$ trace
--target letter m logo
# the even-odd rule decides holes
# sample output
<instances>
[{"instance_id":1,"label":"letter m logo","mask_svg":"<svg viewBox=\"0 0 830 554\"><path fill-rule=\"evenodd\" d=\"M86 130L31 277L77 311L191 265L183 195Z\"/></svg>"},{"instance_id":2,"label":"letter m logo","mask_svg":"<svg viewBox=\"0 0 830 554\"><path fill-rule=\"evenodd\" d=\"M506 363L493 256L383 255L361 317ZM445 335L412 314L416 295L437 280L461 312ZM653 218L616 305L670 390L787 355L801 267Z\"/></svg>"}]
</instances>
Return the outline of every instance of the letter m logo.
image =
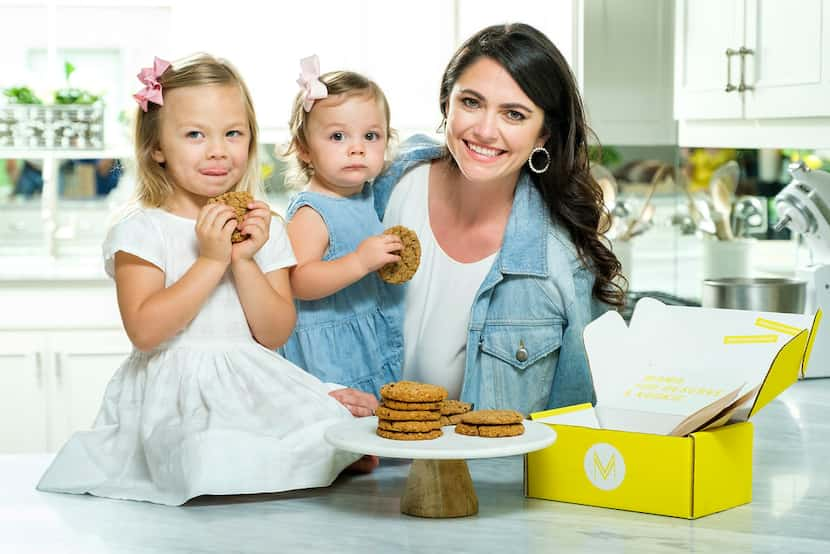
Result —
<instances>
[{"instance_id":1,"label":"letter m logo","mask_svg":"<svg viewBox=\"0 0 830 554\"><path fill-rule=\"evenodd\" d=\"M583 459L583 466L586 478L596 487L602 490L609 491L615 489L621 485L626 475L626 466L625 461L620 451L609 443L596 443L587 449Z\"/></svg>"},{"instance_id":2,"label":"letter m logo","mask_svg":"<svg viewBox=\"0 0 830 554\"><path fill-rule=\"evenodd\" d=\"M595 476L599 475L603 480L607 480L609 476L615 471L616 461L616 457L612 454L607 464L603 464L597 452L594 452L593 457Z\"/></svg>"}]
</instances>

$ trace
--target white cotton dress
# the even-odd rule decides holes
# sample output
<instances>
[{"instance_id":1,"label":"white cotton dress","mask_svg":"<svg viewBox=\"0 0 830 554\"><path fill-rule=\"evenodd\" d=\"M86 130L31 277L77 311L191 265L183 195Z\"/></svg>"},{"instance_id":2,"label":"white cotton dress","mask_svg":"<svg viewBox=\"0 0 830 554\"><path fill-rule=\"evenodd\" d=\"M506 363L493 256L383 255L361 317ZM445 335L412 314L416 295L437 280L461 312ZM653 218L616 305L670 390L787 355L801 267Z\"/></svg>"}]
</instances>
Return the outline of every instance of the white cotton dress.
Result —
<instances>
[{"instance_id":1,"label":"white cotton dress","mask_svg":"<svg viewBox=\"0 0 830 554\"><path fill-rule=\"evenodd\" d=\"M150 352L133 351L108 383L101 408L91 430L76 432L61 449L37 486L39 490L145 501L177 506L198 495L273 492L327 486L360 455L337 450L326 442L323 435L326 427L352 417L348 410L327 394L333 388L253 340L229 270L196 316L179 334ZM168 287L179 280L199 255L193 221L159 209L138 209L112 228L103 245L106 272L113 277L115 252L129 252L162 269ZM282 223L275 219L270 226L270 239L254 257L264 273L296 263Z\"/></svg>"}]
</instances>

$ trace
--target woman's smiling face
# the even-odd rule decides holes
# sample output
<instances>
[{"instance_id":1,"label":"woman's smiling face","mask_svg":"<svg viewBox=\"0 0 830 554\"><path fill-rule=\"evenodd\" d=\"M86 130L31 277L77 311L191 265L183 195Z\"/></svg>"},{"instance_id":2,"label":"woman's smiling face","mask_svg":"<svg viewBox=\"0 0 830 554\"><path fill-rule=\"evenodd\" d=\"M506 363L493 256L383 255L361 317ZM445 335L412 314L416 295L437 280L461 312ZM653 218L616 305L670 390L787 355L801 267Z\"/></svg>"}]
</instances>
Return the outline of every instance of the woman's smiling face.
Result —
<instances>
[{"instance_id":1,"label":"woman's smiling face","mask_svg":"<svg viewBox=\"0 0 830 554\"><path fill-rule=\"evenodd\" d=\"M524 92L506 70L496 61L487 57L481 57L470 65L460 76L452 88L447 108L446 143L463 176L474 182L514 185L533 148L544 144L544 112Z\"/></svg>"}]
</instances>

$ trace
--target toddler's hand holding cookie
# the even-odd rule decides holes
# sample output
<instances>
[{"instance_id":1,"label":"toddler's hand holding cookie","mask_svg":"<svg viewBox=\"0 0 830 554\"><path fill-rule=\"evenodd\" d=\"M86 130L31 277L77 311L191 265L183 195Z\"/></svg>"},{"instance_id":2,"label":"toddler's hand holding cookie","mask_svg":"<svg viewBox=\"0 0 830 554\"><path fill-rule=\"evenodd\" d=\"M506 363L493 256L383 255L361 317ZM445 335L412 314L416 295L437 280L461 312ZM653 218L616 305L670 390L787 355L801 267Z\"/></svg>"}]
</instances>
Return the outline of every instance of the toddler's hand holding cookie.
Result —
<instances>
[{"instance_id":1,"label":"toddler's hand holding cookie","mask_svg":"<svg viewBox=\"0 0 830 554\"><path fill-rule=\"evenodd\" d=\"M356 254L362 266L365 270L367 274L377 270L383 266L390 263L394 263L400 260L399 253L403 247L402 241L396 235L382 234L375 236L371 236L362 241L356 250Z\"/></svg>"},{"instance_id":2,"label":"toddler's hand holding cookie","mask_svg":"<svg viewBox=\"0 0 830 554\"><path fill-rule=\"evenodd\" d=\"M421 253L420 243L415 232L403 226L399 225L387 229L384 233L399 237L402 244L399 261L394 261L383 266L377 271L381 279L390 284L401 284L407 282L413 277L419 266Z\"/></svg>"}]
</instances>

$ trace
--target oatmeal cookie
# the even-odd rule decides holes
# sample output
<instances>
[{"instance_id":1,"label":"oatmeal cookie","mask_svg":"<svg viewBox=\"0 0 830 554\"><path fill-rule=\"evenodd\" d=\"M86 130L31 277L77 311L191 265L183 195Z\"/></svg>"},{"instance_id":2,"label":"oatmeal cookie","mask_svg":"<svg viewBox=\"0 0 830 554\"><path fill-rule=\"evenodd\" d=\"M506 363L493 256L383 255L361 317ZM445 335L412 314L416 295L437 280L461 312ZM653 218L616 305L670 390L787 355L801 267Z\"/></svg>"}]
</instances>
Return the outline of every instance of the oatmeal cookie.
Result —
<instances>
[{"instance_id":1,"label":"oatmeal cookie","mask_svg":"<svg viewBox=\"0 0 830 554\"><path fill-rule=\"evenodd\" d=\"M388 398L383 398L383 405L396 410L409 411L416 410L414 411L429 410L442 410L442 402L407 402L399 401Z\"/></svg>"},{"instance_id":2,"label":"oatmeal cookie","mask_svg":"<svg viewBox=\"0 0 830 554\"><path fill-rule=\"evenodd\" d=\"M459 434L471 436L477 436L489 438L498 438L516 436L524 434L524 425L520 423L516 424L490 425L475 425L463 423L458 423L455 427L455 432Z\"/></svg>"},{"instance_id":3,"label":"oatmeal cookie","mask_svg":"<svg viewBox=\"0 0 830 554\"><path fill-rule=\"evenodd\" d=\"M389 263L378 269L378 273L381 279L390 284L401 284L410 280L417 270L420 262L421 250L420 242L415 232L403 226L398 225L385 230L384 233L389 234L394 234L400 237L403 243L403 249L400 251L401 261Z\"/></svg>"},{"instance_id":4,"label":"oatmeal cookie","mask_svg":"<svg viewBox=\"0 0 830 554\"><path fill-rule=\"evenodd\" d=\"M464 414L454 414L450 415L441 415L440 420L442 426L455 425L461 422L461 416Z\"/></svg>"},{"instance_id":5,"label":"oatmeal cookie","mask_svg":"<svg viewBox=\"0 0 830 554\"><path fill-rule=\"evenodd\" d=\"M208 200L208 204L219 203L227 205L233 208L236 214L237 223L241 224L245 214L248 210L247 205L253 201L253 197L248 191L231 191ZM232 243L244 241L249 235L243 234L235 228L230 239Z\"/></svg>"},{"instance_id":6,"label":"oatmeal cookie","mask_svg":"<svg viewBox=\"0 0 830 554\"><path fill-rule=\"evenodd\" d=\"M382 405L375 410L375 414L378 416L379 420L410 421L438 421L440 418L440 412L436 410L434 411L404 411L394 410Z\"/></svg>"},{"instance_id":7,"label":"oatmeal cookie","mask_svg":"<svg viewBox=\"0 0 830 554\"><path fill-rule=\"evenodd\" d=\"M387 383L381 387L380 391L381 397L403 402L439 402L444 400L448 394L445 388L435 385L422 383L411 381L398 381L400 382Z\"/></svg>"},{"instance_id":8,"label":"oatmeal cookie","mask_svg":"<svg viewBox=\"0 0 830 554\"><path fill-rule=\"evenodd\" d=\"M468 412L472 409L472 404L470 403L452 399L443 400L440 410L442 415L451 415L462 414Z\"/></svg>"},{"instance_id":9,"label":"oatmeal cookie","mask_svg":"<svg viewBox=\"0 0 830 554\"><path fill-rule=\"evenodd\" d=\"M441 426L439 421L404 421L386 420L380 419L378 422L378 429L399 432L428 432L437 429Z\"/></svg>"},{"instance_id":10,"label":"oatmeal cookie","mask_svg":"<svg viewBox=\"0 0 830 554\"><path fill-rule=\"evenodd\" d=\"M520 424L524 418L519 412L512 410L478 410L465 413L461 419L465 424L479 425Z\"/></svg>"},{"instance_id":11,"label":"oatmeal cookie","mask_svg":"<svg viewBox=\"0 0 830 554\"><path fill-rule=\"evenodd\" d=\"M385 430L380 428L376 430L377 435L384 438L396 440L428 440L437 438L443 435L443 432L439 429L426 432L398 432Z\"/></svg>"}]
</instances>

